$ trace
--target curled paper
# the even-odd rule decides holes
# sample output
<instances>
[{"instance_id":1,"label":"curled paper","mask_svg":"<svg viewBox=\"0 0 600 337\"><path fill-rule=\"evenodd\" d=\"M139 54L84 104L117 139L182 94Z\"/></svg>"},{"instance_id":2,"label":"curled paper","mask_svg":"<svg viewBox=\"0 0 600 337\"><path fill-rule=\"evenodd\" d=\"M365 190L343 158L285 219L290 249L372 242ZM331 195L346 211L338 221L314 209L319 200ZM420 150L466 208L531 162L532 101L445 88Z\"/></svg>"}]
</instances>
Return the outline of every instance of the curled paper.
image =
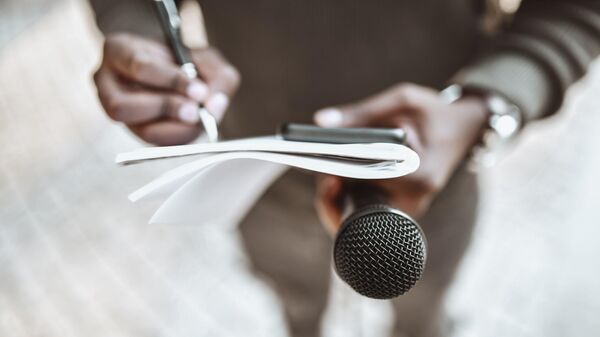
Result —
<instances>
[{"instance_id":1,"label":"curled paper","mask_svg":"<svg viewBox=\"0 0 600 337\"><path fill-rule=\"evenodd\" d=\"M140 163L144 161L186 156L195 156L200 158L168 171L129 195L129 199L134 202L147 198L154 197L165 191L176 191L163 203L150 222L192 223L205 222L225 224L236 224L272 182L288 167L294 167L306 170L356 179L384 179L400 177L414 172L419 166L419 156L407 146L385 143L361 144L333 144L292 142L270 137L262 137L216 143L169 147L146 148L118 155L116 161L121 164Z\"/></svg>"}]
</instances>

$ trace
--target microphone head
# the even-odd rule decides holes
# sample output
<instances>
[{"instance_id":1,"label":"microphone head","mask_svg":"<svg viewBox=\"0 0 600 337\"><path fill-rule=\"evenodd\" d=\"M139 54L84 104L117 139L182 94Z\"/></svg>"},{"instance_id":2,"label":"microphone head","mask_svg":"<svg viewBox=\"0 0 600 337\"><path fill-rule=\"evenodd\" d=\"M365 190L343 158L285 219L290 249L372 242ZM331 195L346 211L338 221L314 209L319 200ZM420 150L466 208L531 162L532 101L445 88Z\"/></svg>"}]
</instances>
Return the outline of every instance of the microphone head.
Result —
<instances>
[{"instance_id":1,"label":"microphone head","mask_svg":"<svg viewBox=\"0 0 600 337\"><path fill-rule=\"evenodd\" d=\"M337 274L356 291L364 296L376 299L390 299L398 296L409 290L420 278L424 270L426 259L426 240L423 232L416 222L405 214L396 209L383 205L371 205L357 211L346 218L336 238L334 249L334 261Z\"/></svg>"}]
</instances>

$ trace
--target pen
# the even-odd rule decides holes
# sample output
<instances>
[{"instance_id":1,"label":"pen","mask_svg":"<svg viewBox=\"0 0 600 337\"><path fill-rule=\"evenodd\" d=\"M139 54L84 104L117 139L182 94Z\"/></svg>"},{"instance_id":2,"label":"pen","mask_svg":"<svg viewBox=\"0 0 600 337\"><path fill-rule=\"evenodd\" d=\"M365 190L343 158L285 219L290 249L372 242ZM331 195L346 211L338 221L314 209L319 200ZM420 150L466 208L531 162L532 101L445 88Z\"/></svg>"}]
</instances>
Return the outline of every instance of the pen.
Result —
<instances>
[{"instance_id":1,"label":"pen","mask_svg":"<svg viewBox=\"0 0 600 337\"><path fill-rule=\"evenodd\" d=\"M174 55L177 62L188 77L191 79L198 77L198 72L189 55L187 48L183 45L180 32L181 20L176 6L173 0L154 0L155 5L161 25L161 27ZM204 127L209 142L217 142L219 137L217 123L213 115L200 103L197 110L201 122Z\"/></svg>"}]
</instances>

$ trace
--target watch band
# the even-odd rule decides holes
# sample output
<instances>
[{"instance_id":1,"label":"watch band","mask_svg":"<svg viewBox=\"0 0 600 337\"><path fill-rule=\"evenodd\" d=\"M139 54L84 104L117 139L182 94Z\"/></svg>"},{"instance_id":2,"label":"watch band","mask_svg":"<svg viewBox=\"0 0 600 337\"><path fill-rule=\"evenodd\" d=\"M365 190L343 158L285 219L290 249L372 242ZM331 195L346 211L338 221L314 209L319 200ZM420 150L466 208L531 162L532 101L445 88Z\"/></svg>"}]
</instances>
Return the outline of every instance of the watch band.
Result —
<instances>
[{"instance_id":1,"label":"watch band","mask_svg":"<svg viewBox=\"0 0 600 337\"><path fill-rule=\"evenodd\" d=\"M497 154L506 148L518 134L523 125L523 118L521 110L517 106L501 95L492 91L473 87L465 87L457 84L453 84L439 93L445 101L450 104L467 95L475 95L483 98L487 109L489 113L486 130L483 131L481 142L473 148L471 159L471 163L476 165L477 167L482 166L486 167L493 166L497 160Z\"/></svg>"}]
</instances>

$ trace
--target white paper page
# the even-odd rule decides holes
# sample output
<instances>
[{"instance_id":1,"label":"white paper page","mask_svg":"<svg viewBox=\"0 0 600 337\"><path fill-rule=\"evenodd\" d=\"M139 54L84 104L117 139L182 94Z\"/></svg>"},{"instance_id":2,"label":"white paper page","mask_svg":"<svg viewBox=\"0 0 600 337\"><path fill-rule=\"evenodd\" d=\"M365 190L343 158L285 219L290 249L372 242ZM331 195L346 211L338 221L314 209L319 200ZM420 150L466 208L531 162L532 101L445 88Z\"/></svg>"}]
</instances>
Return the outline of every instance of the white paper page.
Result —
<instances>
[{"instance_id":1,"label":"white paper page","mask_svg":"<svg viewBox=\"0 0 600 337\"><path fill-rule=\"evenodd\" d=\"M398 161L405 160L408 152L413 152L409 148L403 145L388 143L354 144L334 144L288 141L272 136L223 141L216 143L209 143L162 147L141 148L130 152L119 154L116 159L117 164L132 164L154 159L163 159L176 157L224 152L258 151L263 152L275 152L291 154L314 154L375 160L394 160Z\"/></svg>"},{"instance_id":2,"label":"white paper page","mask_svg":"<svg viewBox=\"0 0 600 337\"><path fill-rule=\"evenodd\" d=\"M406 160L399 162L392 161L370 162L363 162L345 161L338 159L309 157L277 153L259 152L238 152L222 153L210 156L206 156L197 160L180 166L165 173L145 186L130 194L129 199L134 202L169 188L169 186L185 178L201 171L207 167L219 162L243 158L259 160L283 164L312 171L356 179L383 179L399 177L414 172L418 167L418 156L412 155L406 151ZM245 169L242 164L237 168L241 171Z\"/></svg>"},{"instance_id":3,"label":"white paper page","mask_svg":"<svg viewBox=\"0 0 600 337\"><path fill-rule=\"evenodd\" d=\"M269 185L284 171L285 167L295 167L311 171L358 179L383 179L400 177L415 171L419 165L419 156L407 146L385 143L363 144L329 144L286 141L275 137L261 137L213 143L157 148L144 148L117 156L116 163L125 164L138 163L148 160L169 158L194 155L197 159L168 171L131 194L129 198L133 201L159 196L163 192L173 193L152 217L151 223L217 223L225 226L236 225Z\"/></svg>"},{"instance_id":4,"label":"white paper page","mask_svg":"<svg viewBox=\"0 0 600 337\"><path fill-rule=\"evenodd\" d=\"M232 228L236 226L264 192L288 167L284 165L265 161L250 159L236 159L218 163L198 173L162 204L151 219L149 223L165 223L182 225L215 225Z\"/></svg>"}]
</instances>

